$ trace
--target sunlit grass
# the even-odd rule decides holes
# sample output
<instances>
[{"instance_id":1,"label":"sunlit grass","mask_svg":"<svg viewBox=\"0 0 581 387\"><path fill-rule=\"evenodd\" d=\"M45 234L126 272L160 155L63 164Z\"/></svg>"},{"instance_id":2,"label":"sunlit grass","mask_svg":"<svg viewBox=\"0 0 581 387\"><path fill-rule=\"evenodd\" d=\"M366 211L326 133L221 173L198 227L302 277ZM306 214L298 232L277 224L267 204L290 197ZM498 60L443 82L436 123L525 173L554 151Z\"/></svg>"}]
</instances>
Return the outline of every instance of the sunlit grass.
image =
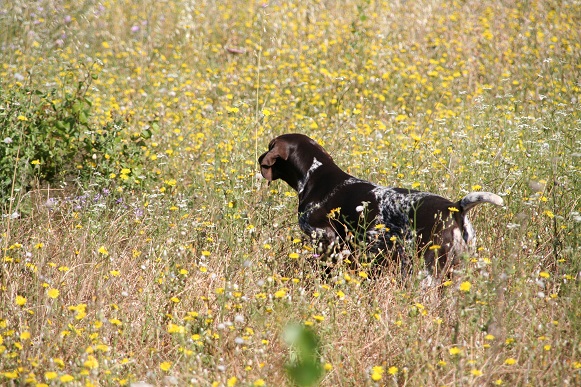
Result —
<instances>
[{"instance_id":1,"label":"sunlit grass","mask_svg":"<svg viewBox=\"0 0 581 387\"><path fill-rule=\"evenodd\" d=\"M119 146L151 130L140 155L119 161L107 175L76 182L74 172L64 183L45 183L12 193L13 200L2 204L0 310L0 383L11 385L127 385L141 380L154 385L288 385L285 367L291 354L282 336L289 323L311 328L320 338L323 385L551 385L581 383L579 279L581 268L580 148L581 8L576 2L547 1L437 2L350 1L344 2L204 2L143 0L130 2L10 2L0 6L0 41L3 59L0 74L3 89L61 89L64 96L90 73L91 124L97 130L121 118L124 124ZM474 189L496 192L505 198L505 208L481 207L471 215L478 235L478 252L464 260L460 272L438 290L425 291L413 278L404 283L390 267L379 279L360 269L341 267L324 277L296 224L296 194L281 181L268 186L257 174L256 160L275 135L300 131L320 141L346 171L382 184L428 190L455 199ZM77 171L98 171L94 159L79 162ZM0 114L12 102L0 96ZM0 145L13 145L0 133Z\"/></svg>"}]
</instances>

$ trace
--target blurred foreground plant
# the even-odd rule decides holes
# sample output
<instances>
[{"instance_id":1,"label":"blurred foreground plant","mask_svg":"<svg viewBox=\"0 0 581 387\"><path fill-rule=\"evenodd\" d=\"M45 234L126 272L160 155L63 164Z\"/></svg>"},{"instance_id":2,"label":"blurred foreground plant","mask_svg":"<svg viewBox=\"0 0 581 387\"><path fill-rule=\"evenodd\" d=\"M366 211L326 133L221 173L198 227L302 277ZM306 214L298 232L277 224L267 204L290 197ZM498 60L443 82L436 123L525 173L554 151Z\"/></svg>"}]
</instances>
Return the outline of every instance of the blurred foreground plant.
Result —
<instances>
[{"instance_id":1,"label":"blurred foreground plant","mask_svg":"<svg viewBox=\"0 0 581 387\"><path fill-rule=\"evenodd\" d=\"M286 366L287 373L290 379L295 385L302 386L315 386L321 378L323 373L323 369L320 359L320 346L319 339L315 332L300 325L290 325L285 328L284 335L285 340L290 349L290 359Z\"/></svg>"}]
</instances>

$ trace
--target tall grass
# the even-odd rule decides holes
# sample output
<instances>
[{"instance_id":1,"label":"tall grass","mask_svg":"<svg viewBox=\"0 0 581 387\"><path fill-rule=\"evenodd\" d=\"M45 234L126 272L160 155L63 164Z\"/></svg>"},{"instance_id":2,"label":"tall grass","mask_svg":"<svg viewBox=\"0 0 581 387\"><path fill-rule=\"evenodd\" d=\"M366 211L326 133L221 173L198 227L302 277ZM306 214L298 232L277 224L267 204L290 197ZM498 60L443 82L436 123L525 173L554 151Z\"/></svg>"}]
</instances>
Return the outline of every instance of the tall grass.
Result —
<instances>
[{"instance_id":1,"label":"tall grass","mask_svg":"<svg viewBox=\"0 0 581 387\"><path fill-rule=\"evenodd\" d=\"M284 330L295 323L314 331L324 374L320 385L573 385L581 383L580 234L580 183L581 7L576 1L347 1L343 2L151 1L41 1L11 1L0 6L1 89L15 91L0 97L0 114L8 115L15 102L6 96L54 89L55 107L84 80L89 67L93 76L85 95L90 102L89 130L102 135L117 121L115 141L78 161L62 180L44 180L3 194L0 240L2 264L0 283L0 382L7 385L127 385L141 381L156 385L291 385L286 369L296 354L283 338ZM492 191L505 197L505 208L480 207L471 215L478 235L478 250L464 261L458 274L441 289L427 291L412 280L406 283L394 273L371 279L366 271L337 267L329 278L322 276L296 224L296 194L281 181L269 185L257 175L256 159L275 135L300 131L320 141L344 170L382 184L430 191L455 199L474 189ZM34 143L25 130L18 142L1 132L0 145L28 150ZM0 153L14 168L2 181L23 172L17 151ZM119 150L137 144L139 149L128 156ZM97 160L108 160L105 173Z\"/></svg>"}]
</instances>

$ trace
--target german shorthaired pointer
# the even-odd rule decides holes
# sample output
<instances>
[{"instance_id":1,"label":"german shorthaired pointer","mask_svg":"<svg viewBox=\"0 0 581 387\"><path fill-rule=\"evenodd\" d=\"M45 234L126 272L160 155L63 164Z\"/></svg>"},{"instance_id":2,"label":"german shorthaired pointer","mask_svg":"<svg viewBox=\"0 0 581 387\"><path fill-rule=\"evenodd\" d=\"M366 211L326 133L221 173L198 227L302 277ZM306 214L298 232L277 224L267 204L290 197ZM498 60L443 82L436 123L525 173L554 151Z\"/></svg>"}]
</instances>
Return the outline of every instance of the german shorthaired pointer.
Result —
<instances>
[{"instance_id":1,"label":"german shorthaired pointer","mask_svg":"<svg viewBox=\"0 0 581 387\"><path fill-rule=\"evenodd\" d=\"M503 206L502 198L492 193L484 192L472 192L456 203L435 194L400 188L384 187L349 175L338 167L328 153L312 139L302 134L286 134L277 137L270 142L268 151L258 157L262 176L269 181L282 179L298 192L299 204L298 210L299 226L304 233L321 242L320 247L328 254L330 247L347 242L364 243L369 254L382 259L389 257L400 260L402 272L407 273L411 268L410 247L422 256L427 267L435 276L442 278L458 260L462 253L467 252L474 238L474 231L465 213L475 206L485 202Z\"/></svg>"}]
</instances>

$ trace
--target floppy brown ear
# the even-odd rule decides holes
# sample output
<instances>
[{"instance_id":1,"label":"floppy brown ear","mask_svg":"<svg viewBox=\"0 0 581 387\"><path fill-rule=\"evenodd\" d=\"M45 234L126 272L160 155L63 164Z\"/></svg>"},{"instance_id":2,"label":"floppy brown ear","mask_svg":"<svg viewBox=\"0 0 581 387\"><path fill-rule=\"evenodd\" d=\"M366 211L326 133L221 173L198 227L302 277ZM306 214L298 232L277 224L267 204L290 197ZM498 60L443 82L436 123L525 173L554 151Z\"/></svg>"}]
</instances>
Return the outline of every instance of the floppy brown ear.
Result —
<instances>
[{"instance_id":1,"label":"floppy brown ear","mask_svg":"<svg viewBox=\"0 0 581 387\"><path fill-rule=\"evenodd\" d=\"M289 154L288 145L286 142L278 141L273 141L274 143L269 151L260 156L259 161L262 176L269 181L273 181L279 178L275 175L273 171L273 167L278 159L280 158L287 161Z\"/></svg>"}]
</instances>

